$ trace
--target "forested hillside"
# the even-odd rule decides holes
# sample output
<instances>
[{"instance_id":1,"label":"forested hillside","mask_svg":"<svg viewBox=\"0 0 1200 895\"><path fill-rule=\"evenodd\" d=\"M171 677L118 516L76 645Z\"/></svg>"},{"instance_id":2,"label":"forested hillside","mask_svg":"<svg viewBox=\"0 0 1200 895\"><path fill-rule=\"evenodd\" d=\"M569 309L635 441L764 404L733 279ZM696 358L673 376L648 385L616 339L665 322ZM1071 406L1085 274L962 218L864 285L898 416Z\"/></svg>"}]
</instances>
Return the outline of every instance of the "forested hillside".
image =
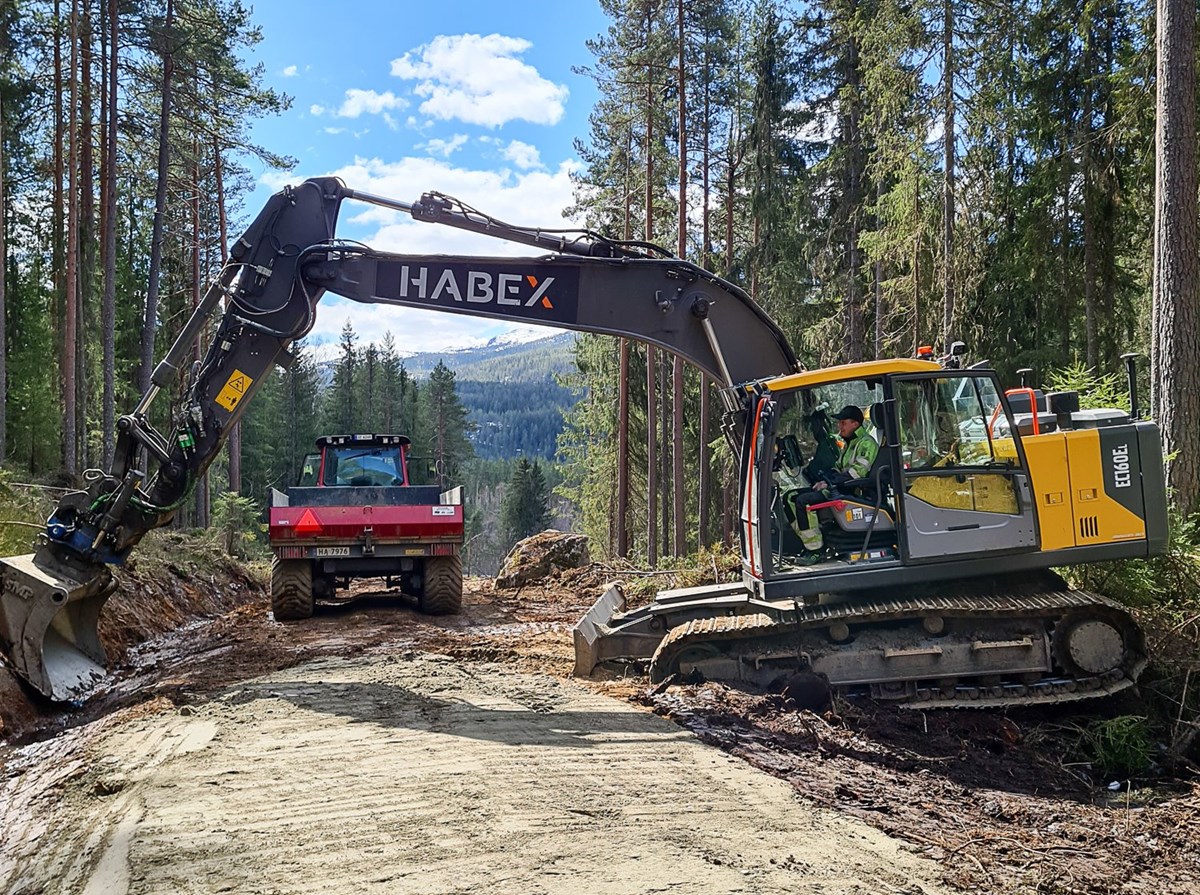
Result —
<instances>
[{"instance_id":1,"label":"forested hillside","mask_svg":"<svg viewBox=\"0 0 1200 895\"><path fill-rule=\"evenodd\" d=\"M416 379L424 378L439 361L455 371L458 394L475 428L470 437L478 457L487 460L509 460L522 456L554 460L558 437L562 430L563 415L577 400L577 393L560 383L561 378L574 369L573 358L574 333L562 333L535 341L512 344L496 344L450 352L414 354L404 358L405 367Z\"/></svg>"}]
</instances>

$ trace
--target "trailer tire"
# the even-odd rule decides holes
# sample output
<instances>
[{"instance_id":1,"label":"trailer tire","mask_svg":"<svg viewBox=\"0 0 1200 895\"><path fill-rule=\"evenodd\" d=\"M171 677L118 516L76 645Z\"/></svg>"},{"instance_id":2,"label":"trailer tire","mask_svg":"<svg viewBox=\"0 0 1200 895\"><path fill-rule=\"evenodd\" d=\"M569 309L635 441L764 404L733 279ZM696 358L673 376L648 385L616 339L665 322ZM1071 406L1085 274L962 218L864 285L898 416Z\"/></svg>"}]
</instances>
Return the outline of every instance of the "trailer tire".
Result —
<instances>
[{"instance_id":1,"label":"trailer tire","mask_svg":"<svg viewBox=\"0 0 1200 895\"><path fill-rule=\"evenodd\" d=\"M428 557L425 562L422 586L417 608L424 614L435 615L450 615L460 613L462 605L463 579L461 555Z\"/></svg>"},{"instance_id":2,"label":"trailer tire","mask_svg":"<svg viewBox=\"0 0 1200 895\"><path fill-rule=\"evenodd\" d=\"M272 561L271 594L272 610L276 621L291 621L311 618L314 612L314 599L312 585L312 562L307 559L280 559L277 555Z\"/></svg>"}]
</instances>

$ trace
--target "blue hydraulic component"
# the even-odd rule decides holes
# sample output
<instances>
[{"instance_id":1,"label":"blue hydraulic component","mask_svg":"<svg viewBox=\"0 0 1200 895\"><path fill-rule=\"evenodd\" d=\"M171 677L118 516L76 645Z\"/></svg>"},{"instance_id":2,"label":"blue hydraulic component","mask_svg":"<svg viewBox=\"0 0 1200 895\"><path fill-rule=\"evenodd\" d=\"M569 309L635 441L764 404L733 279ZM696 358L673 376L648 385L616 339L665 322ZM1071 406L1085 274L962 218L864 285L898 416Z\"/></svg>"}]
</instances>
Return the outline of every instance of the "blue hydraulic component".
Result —
<instances>
[{"instance_id":1,"label":"blue hydraulic component","mask_svg":"<svg viewBox=\"0 0 1200 895\"><path fill-rule=\"evenodd\" d=\"M65 522L59 519L57 513L49 518L46 527L46 534L49 540L64 546L73 552L90 560L110 564L122 564L128 552L116 553L112 551L105 545L97 550L92 548L97 533L85 527L81 528L77 524Z\"/></svg>"}]
</instances>

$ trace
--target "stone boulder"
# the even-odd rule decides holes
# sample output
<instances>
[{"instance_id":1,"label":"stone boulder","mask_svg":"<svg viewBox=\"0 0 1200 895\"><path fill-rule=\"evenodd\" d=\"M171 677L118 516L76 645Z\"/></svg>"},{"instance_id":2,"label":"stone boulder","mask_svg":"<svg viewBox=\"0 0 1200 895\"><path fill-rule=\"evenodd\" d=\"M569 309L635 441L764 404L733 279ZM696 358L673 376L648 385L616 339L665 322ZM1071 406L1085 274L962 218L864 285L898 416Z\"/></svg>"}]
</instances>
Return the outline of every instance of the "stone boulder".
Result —
<instances>
[{"instance_id":1,"label":"stone boulder","mask_svg":"<svg viewBox=\"0 0 1200 895\"><path fill-rule=\"evenodd\" d=\"M580 534L566 533L553 530L546 530L518 542L509 553L495 581L496 587L503 589L513 589L555 578L565 571L588 566L590 562L587 536Z\"/></svg>"}]
</instances>

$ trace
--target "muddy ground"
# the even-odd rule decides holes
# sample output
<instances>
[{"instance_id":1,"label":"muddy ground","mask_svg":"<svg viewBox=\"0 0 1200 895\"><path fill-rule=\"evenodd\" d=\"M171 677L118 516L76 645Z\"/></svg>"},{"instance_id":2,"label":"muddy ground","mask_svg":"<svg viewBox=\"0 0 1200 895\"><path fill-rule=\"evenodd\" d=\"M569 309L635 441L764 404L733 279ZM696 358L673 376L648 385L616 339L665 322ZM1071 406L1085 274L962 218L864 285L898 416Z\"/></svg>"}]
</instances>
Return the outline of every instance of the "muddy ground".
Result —
<instances>
[{"instance_id":1,"label":"muddy ground","mask_svg":"<svg viewBox=\"0 0 1200 895\"><path fill-rule=\"evenodd\" d=\"M176 832L203 872L188 882L174 875L165 835L142 841L134 891L291 891L268 859L289 859L272 837L297 835L284 816L264 818L261 834L271 846L249 877L223 876L231 830L203 818L225 802L211 795L231 775L231 799L253 779L238 777L250 767L270 770L275 747L338 722L326 761L335 762L340 737L381 725L410 734L445 731L462 705L521 709L520 730L566 705L570 714L519 746L530 761L579 751L577 739L591 729L627 743L640 790L604 793L599 810L580 793L579 813L527 813L536 787L507 760L487 752L471 759L512 786L512 847L537 856L537 875L519 869L486 880L459 859L482 848L468 830L448 829L420 846L447 884L427 891L579 891L588 882L570 869L587 858L580 843L623 830L606 859L605 891L652 891L625 860L641 838L662 839L661 828L641 826L646 816L669 810L669 849L652 857L680 871L661 880L663 891L843 891L969 891L1007 893L1186 893L1200 891L1200 779L1185 768L1107 789L1069 751L1073 719L1046 712L905 712L864 701L840 700L823 716L793 710L777 695L753 694L708 684L648 693L643 679L569 682L572 660L569 627L597 595L591 588L534 587L497 593L489 581L472 580L462 617L435 619L418 616L408 599L360 585L353 606L323 607L310 622L283 625L270 621L265 594L248 587L246 604L133 649L107 690L70 714L28 713L3 756L7 775L0 782L0 884L22 893L86 890L46 887L5 871L5 856L54 831L62 816L27 819L50 804L79 802L108 832L97 837L90 873L127 866L131 823ZM861 846L857 833L788 826L774 790L748 790L766 806L757 826L732 804L721 773L697 788L670 789L668 806L621 813L661 785L661 758L680 742L651 723L653 711L710 744L747 763L786 783L800 799L887 834L927 861L894 875L873 876L866 858L847 845L835 855L798 856L797 848L832 840ZM408 823L388 805L402 805L427 823L432 809L418 797L388 789L390 801L371 800L371 786L356 777L373 822ZM204 723L222 732L183 781L152 770L206 736ZM375 743L382 767L403 775L405 749L437 750L436 741L407 742L403 736ZM742 849L695 818L729 814L756 831ZM615 697L632 713L610 728L591 698ZM240 713L260 705L273 726L264 746ZM401 874L359 890L419 891ZM392 854L395 835L357 840L357 848ZM130 751L110 737L132 737L136 747L130 768L105 765ZM572 833L546 850L536 844L556 823ZM461 804L487 811L488 796L465 787ZM335 818L339 835L362 828L361 819ZM131 779L143 794L118 805L118 800ZM62 880L74 866L60 854ZM714 805L700 799L699 791L716 792ZM441 675L441 690L429 691L428 680ZM26 815L20 832L6 819ZM296 811L315 810L297 795ZM887 860L909 861L908 850Z\"/></svg>"}]
</instances>

